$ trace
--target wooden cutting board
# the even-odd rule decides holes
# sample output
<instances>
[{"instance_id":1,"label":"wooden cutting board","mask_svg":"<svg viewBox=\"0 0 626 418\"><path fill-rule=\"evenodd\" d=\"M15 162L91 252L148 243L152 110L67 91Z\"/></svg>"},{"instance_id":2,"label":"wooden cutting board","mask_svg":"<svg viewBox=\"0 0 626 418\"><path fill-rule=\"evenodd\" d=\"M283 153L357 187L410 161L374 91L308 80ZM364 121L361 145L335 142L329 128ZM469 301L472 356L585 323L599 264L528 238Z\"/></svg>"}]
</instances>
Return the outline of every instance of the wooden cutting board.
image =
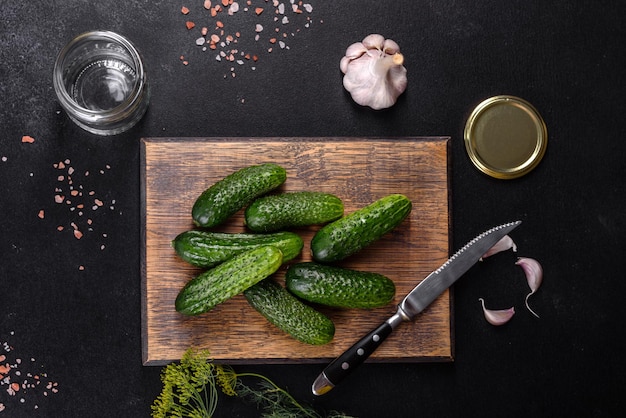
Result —
<instances>
[{"instance_id":1,"label":"wooden cutting board","mask_svg":"<svg viewBox=\"0 0 626 418\"><path fill-rule=\"evenodd\" d=\"M448 138L398 138L388 139L348 138L144 138L141 143L141 175L143 230L142 291L142 329L143 361L145 365L161 365L179 359L189 347L209 349L214 360L233 364L326 362L334 358L395 312L395 305L423 278L448 258L450 241L449 164ZM312 346L296 341L270 324L248 305L241 294L198 317L185 317L174 310L174 300L185 283L201 271L180 260L170 246L171 240L180 233L192 228L191 207L201 192L225 176L243 167L273 161L286 168L287 180L280 190L286 191L307 190L333 193L344 201L345 212L349 213L391 193L405 193L413 202L413 211L399 227L360 253L342 262L340 266L383 273L395 281L397 297L390 306L369 310L347 310L320 308L337 325L334 341L324 346ZM369 360L382 362L451 361L453 356L450 295L446 291L414 322L401 325ZM293 261L311 261L309 242L317 228L311 227L299 230L305 244L301 257ZM245 232L242 210L219 230L228 232ZM280 282L284 277L284 268L275 275Z\"/></svg>"}]
</instances>

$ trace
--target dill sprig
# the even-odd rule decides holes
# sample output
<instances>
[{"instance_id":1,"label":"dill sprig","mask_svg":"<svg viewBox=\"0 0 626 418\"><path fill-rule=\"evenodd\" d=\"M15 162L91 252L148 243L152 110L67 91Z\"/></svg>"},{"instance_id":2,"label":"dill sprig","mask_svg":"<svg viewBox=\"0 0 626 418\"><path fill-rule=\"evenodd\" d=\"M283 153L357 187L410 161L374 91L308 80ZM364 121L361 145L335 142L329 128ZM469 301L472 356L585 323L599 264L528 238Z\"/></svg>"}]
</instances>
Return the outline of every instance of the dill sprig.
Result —
<instances>
[{"instance_id":1,"label":"dill sprig","mask_svg":"<svg viewBox=\"0 0 626 418\"><path fill-rule=\"evenodd\" d=\"M322 418L317 412L307 405L302 405L285 390L279 387L268 378L260 374L254 373L241 373L237 375L240 378L250 377L260 379L259 385L260 389L254 389L246 385L240 380L238 381L237 388L239 395L247 398L253 402L260 408L264 410L262 418L294 418L298 417L307 418Z\"/></svg>"},{"instance_id":2,"label":"dill sprig","mask_svg":"<svg viewBox=\"0 0 626 418\"><path fill-rule=\"evenodd\" d=\"M212 417L217 406L217 391L215 365L207 360L210 352L188 350L182 357L180 363L172 363L166 366L160 375L164 386L162 391L152 405L152 417L157 418L182 417L197 418L208 418Z\"/></svg>"},{"instance_id":3,"label":"dill sprig","mask_svg":"<svg viewBox=\"0 0 626 418\"><path fill-rule=\"evenodd\" d=\"M238 396L255 404L261 411L261 418L324 418L309 405L301 404L290 394L265 376L255 373L237 373L230 365L220 365L213 363L209 351L188 349L182 357L180 362L168 364L161 373L163 388L151 407L153 418L211 418L215 412L218 403L219 391L228 396ZM258 380L258 387L253 387L243 383L242 378ZM326 418L351 418L333 410Z\"/></svg>"}]
</instances>

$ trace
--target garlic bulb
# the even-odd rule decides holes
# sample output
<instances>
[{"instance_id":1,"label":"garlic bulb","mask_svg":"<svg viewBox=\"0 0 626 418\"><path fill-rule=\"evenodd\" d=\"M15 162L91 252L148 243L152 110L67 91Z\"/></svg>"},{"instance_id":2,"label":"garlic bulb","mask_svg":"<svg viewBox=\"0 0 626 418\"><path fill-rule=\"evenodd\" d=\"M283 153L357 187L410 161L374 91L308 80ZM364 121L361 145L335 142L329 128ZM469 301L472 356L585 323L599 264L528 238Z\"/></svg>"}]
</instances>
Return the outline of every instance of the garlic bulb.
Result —
<instances>
[{"instance_id":1,"label":"garlic bulb","mask_svg":"<svg viewBox=\"0 0 626 418\"><path fill-rule=\"evenodd\" d=\"M364 38L362 42L354 43L348 47L345 54L340 63L340 68L344 75L343 80L343 85L350 94L355 102L363 106L368 106L375 110L385 109L394 105L399 97L405 90L407 86L406 68L403 66L404 58L397 43L378 34L371 34Z\"/></svg>"}]
</instances>

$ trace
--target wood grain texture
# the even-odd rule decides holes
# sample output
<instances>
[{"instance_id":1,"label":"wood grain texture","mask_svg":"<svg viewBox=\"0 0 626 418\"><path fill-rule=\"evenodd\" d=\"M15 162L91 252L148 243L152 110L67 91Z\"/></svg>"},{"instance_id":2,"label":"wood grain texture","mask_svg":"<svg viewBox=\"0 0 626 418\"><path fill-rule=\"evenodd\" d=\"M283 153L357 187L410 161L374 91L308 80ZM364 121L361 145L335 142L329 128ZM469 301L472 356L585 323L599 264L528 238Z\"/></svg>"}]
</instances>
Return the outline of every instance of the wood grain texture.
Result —
<instances>
[{"instance_id":1,"label":"wood grain texture","mask_svg":"<svg viewBox=\"0 0 626 418\"><path fill-rule=\"evenodd\" d=\"M209 349L214 360L232 363L283 363L326 362L336 357L363 335L395 312L395 306L420 280L449 257L449 221L448 138L144 138L141 143L142 161L142 237L144 244L142 266L142 329L143 361L145 365L161 365L178 359L191 346ZM399 227L360 253L339 264L346 267L382 273L394 280L398 293L392 305L371 310L346 310L319 308L336 323L336 334L332 343L322 346L312 346L296 341L270 324L247 304L241 294L205 314L195 317L185 317L174 310L174 299L185 283L201 271L177 258L169 243L177 234L192 228L191 207L201 192L225 176L242 167L272 161L287 168L287 180L280 191L311 190L334 193L344 201L346 214L391 193L403 193L413 201L413 211ZM447 291L413 322L401 325L369 361L450 361L453 354L450 295ZM293 262L311 261L309 243L317 228L310 227L298 230L305 242L303 254ZM242 210L218 230L230 232L245 232ZM284 267L275 275L280 282L284 276Z\"/></svg>"}]
</instances>

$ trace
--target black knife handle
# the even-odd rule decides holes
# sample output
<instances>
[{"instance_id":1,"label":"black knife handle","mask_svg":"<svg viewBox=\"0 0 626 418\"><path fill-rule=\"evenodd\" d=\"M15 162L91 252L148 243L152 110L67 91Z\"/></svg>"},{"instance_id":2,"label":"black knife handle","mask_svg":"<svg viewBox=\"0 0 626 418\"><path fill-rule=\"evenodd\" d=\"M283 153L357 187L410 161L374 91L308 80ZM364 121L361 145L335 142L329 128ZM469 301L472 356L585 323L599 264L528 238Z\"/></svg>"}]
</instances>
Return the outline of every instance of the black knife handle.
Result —
<instances>
[{"instance_id":1,"label":"black knife handle","mask_svg":"<svg viewBox=\"0 0 626 418\"><path fill-rule=\"evenodd\" d=\"M345 352L330 363L318 377L313 385L313 393L317 395L322 395L330 390L347 376L370 356L383 342L392 332L393 328L389 321L385 321L375 329L361 339Z\"/></svg>"}]
</instances>

